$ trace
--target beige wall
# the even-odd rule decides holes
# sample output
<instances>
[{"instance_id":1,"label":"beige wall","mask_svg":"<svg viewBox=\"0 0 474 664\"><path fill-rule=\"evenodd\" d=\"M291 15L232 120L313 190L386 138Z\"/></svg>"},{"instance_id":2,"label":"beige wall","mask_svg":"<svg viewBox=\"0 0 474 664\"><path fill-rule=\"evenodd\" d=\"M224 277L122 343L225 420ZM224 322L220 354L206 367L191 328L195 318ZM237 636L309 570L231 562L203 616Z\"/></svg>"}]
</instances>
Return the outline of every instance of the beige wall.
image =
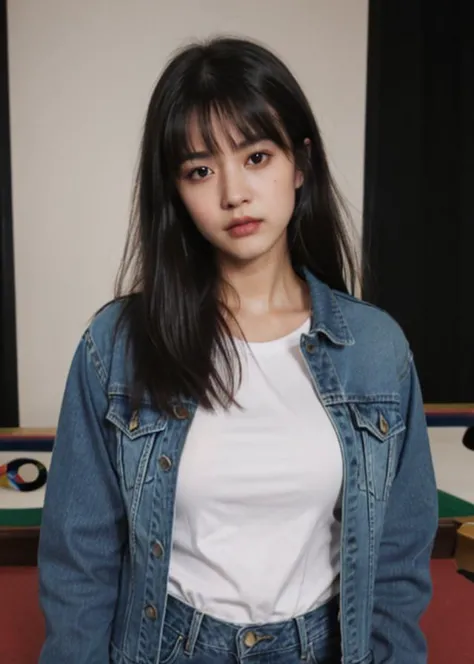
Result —
<instances>
[{"instance_id":1,"label":"beige wall","mask_svg":"<svg viewBox=\"0 0 474 664\"><path fill-rule=\"evenodd\" d=\"M22 426L55 426L66 375L73 351L91 313L112 295L112 284L126 232L131 185L141 125L152 86L170 52L190 39L223 32L254 37L274 48L291 66L307 92L324 133L334 173L352 207L359 228L362 197L367 24L367 0L173 0L12 0L8 3L13 191L20 403Z\"/></svg>"}]
</instances>

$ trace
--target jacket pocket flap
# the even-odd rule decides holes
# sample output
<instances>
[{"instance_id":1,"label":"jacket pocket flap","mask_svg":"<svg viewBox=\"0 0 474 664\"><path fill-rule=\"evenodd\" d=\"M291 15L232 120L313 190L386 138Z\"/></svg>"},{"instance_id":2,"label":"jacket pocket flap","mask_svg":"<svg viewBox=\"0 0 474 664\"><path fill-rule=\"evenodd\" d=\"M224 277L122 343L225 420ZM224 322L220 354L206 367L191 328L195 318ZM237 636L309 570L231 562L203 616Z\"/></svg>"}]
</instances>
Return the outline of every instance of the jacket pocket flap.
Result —
<instances>
[{"instance_id":1,"label":"jacket pocket flap","mask_svg":"<svg viewBox=\"0 0 474 664\"><path fill-rule=\"evenodd\" d=\"M406 427L397 403L384 403L378 402L376 403L351 403L350 406L356 428L368 431L380 441L383 442L396 435L404 431Z\"/></svg>"},{"instance_id":2,"label":"jacket pocket flap","mask_svg":"<svg viewBox=\"0 0 474 664\"><path fill-rule=\"evenodd\" d=\"M130 404L129 398L125 395L111 395L109 398L109 407L106 416L107 420L120 429L124 435L131 440L134 440L148 434L155 433L162 431L166 428L167 422L167 417L153 409L149 404L144 404L137 410L132 410Z\"/></svg>"}]
</instances>

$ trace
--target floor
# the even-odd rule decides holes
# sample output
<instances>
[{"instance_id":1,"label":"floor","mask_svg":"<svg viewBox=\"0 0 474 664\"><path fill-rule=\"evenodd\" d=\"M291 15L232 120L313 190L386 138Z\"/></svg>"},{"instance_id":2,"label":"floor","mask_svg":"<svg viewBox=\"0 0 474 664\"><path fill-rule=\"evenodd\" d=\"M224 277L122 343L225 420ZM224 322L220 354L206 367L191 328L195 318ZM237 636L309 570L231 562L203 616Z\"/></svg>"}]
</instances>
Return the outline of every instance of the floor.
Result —
<instances>
[{"instance_id":1,"label":"floor","mask_svg":"<svg viewBox=\"0 0 474 664\"><path fill-rule=\"evenodd\" d=\"M457 574L452 560L437 560L432 562L434 590L433 602L423 620L422 626L427 637L430 651L429 664L474 664L474 650L472 643L471 631L474 620L474 585ZM0 587L2 591L2 602L0 602L0 622L2 626L0 642L0 663L5 664L37 664L39 654L44 635L44 624L38 605L37 580L37 568L0 568Z\"/></svg>"}]
</instances>

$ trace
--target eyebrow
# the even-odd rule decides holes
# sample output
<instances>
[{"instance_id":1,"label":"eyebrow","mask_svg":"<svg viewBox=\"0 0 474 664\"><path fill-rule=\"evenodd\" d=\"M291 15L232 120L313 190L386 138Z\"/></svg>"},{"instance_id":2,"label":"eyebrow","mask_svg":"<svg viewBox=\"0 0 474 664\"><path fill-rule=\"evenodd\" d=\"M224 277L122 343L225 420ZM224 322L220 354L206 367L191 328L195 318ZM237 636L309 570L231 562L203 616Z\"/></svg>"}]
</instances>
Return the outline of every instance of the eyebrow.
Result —
<instances>
[{"instance_id":1,"label":"eyebrow","mask_svg":"<svg viewBox=\"0 0 474 664\"><path fill-rule=\"evenodd\" d=\"M182 159L182 164L188 161L204 159L210 159L213 155L208 151L199 151L193 152L185 153ZM235 145L236 152L252 146L258 143L268 139L264 137L258 137L260 138L245 139L239 143Z\"/></svg>"}]
</instances>

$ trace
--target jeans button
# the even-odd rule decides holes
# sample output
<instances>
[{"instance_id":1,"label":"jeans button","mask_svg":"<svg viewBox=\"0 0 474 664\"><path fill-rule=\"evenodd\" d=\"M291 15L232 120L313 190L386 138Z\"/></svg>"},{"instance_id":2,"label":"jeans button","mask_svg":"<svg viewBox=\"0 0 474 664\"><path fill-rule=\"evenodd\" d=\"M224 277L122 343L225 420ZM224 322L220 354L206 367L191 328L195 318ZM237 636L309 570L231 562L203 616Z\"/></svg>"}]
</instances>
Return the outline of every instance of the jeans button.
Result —
<instances>
[{"instance_id":1,"label":"jeans button","mask_svg":"<svg viewBox=\"0 0 474 664\"><path fill-rule=\"evenodd\" d=\"M249 648L253 647L257 642L257 637L254 631L248 631L245 635L243 641L244 645Z\"/></svg>"}]
</instances>

